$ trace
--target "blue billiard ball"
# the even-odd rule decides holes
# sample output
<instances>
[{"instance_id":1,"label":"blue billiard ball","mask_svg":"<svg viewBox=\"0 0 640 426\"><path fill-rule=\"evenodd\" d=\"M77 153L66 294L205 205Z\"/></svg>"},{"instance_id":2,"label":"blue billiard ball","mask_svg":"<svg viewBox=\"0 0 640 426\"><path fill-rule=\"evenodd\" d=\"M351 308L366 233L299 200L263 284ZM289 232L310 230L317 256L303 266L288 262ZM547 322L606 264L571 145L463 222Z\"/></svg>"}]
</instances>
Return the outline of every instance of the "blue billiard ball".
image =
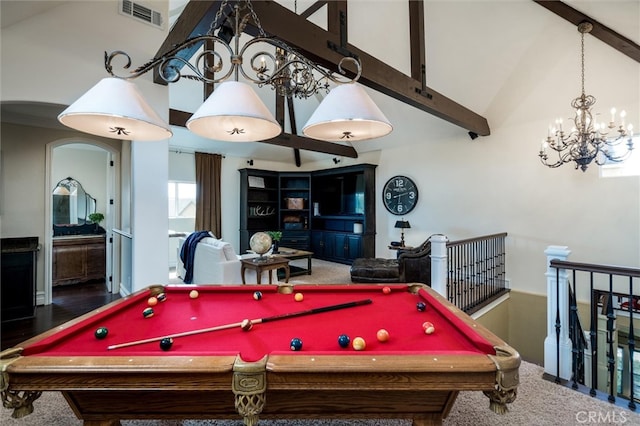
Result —
<instances>
[{"instance_id":1,"label":"blue billiard ball","mask_svg":"<svg viewBox=\"0 0 640 426\"><path fill-rule=\"evenodd\" d=\"M171 338L165 338L161 339L159 344L161 349L165 351L167 351L171 348L173 343L173 339Z\"/></svg>"},{"instance_id":2,"label":"blue billiard ball","mask_svg":"<svg viewBox=\"0 0 640 426\"><path fill-rule=\"evenodd\" d=\"M262 293L259 291L255 291L253 294L253 298L256 300L261 300L262 298Z\"/></svg>"},{"instance_id":3,"label":"blue billiard ball","mask_svg":"<svg viewBox=\"0 0 640 426\"><path fill-rule=\"evenodd\" d=\"M426 310L426 304L423 302L418 302L416 306L418 311L422 312Z\"/></svg>"},{"instance_id":4,"label":"blue billiard ball","mask_svg":"<svg viewBox=\"0 0 640 426\"><path fill-rule=\"evenodd\" d=\"M344 334L343 334L338 337L338 342L339 346L343 348L347 348L348 347L350 343L350 339L348 335Z\"/></svg>"},{"instance_id":5,"label":"blue billiard ball","mask_svg":"<svg viewBox=\"0 0 640 426\"><path fill-rule=\"evenodd\" d=\"M290 343L290 347L292 351L300 351L302 348L302 344L303 346L302 340L298 338L293 338Z\"/></svg>"}]
</instances>

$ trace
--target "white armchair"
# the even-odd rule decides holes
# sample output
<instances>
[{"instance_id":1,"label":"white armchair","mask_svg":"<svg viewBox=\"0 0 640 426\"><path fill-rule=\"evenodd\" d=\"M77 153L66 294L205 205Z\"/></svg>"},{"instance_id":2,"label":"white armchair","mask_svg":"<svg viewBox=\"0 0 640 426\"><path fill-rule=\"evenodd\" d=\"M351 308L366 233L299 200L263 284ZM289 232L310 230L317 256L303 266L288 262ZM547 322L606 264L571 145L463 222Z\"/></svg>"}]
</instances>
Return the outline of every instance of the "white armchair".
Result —
<instances>
[{"instance_id":1,"label":"white armchair","mask_svg":"<svg viewBox=\"0 0 640 426\"><path fill-rule=\"evenodd\" d=\"M230 243L210 237L206 237L198 242L194 255L192 284L242 284L241 269L240 258L250 258L258 256L252 253L239 256L235 251ZM181 259L180 254L181 250L186 238L179 238L178 251L177 275L183 280L186 273L185 267ZM245 273L246 284L258 283L255 271L248 269ZM263 272L261 282L268 282L268 272ZM274 283L277 283L277 274L273 274L276 275Z\"/></svg>"}]
</instances>

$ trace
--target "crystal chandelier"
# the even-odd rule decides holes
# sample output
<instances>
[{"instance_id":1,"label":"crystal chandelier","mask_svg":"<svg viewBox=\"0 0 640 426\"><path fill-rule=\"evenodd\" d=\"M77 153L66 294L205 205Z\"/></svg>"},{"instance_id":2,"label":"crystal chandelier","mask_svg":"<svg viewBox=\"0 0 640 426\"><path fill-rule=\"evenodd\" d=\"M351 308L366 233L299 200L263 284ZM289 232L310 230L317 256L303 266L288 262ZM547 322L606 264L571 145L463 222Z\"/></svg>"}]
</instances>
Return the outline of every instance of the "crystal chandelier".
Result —
<instances>
[{"instance_id":1,"label":"crystal chandelier","mask_svg":"<svg viewBox=\"0 0 640 426\"><path fill-rule=\"evenodd\" d=\"M608 123L595 121L591 108L595 104L596 100L594 96L585 94L584 52L584 35L592 30L593 26L590 22L585 21L578 24L578 30L581 34L581 70L582 92L580 97L574 99L571 104L575 111L575 117L570 119L574 126L568 134L564 132L562 119L555 120L555 126L550 126L548 136L542 141L539 156L543 164L551 168L556 168L566 163L575 162L575 168L585 172L589 164L593 161L598 165L602 165L608 162L619 162L628 158L633 150L633 127L630 123L626 128L625 120L626 114L624 110L619 113L620 123L616 123L616 109L611 109L611 119ZM548 151L553 158L549 158Z\"/></svg>"},{"instance_id":2,"label":"crystal chandelier","mask_svg":"<svg viewBox=\"0 0 640 426\"><path fill-rule=\"evenodd\" d=\"M222 141L259 141L274 138L282 132L281 126L248 83L240 81L240 77L260 87L271 87L278 95L304 99L319 93L328 93L302 130L305 135L312 138L329 141L349 140L354 141L381 137L391 132L392 126L384 115L358 83L362 71L360 59L348 56L342 58L338 65L338 74L324 68L308 59L281 40L266 35L249 0L237 1L231 6L228 0L223 0L206 34L187 39L124 76L116 75L112 63L116 57L125 57L125 70L131 66L131 58L123 50L105 54L105 69L111 76L102 80L58 116L60 122L75 129L105 137L138 140L158 140L172 136L171 129L144 99L134 84L130 81L157 67L159 76L168 83L178 82L182 78L216 84L213 92L186 123L188 129L199 136ZM258 30L258 35L241 46L240 38L250 19ZM184 58L181 53L203 44L203 48L193 61ZM355 68L354 77L349 79L344 68L349 63ZM189 73L180 72L182 68L189 69ZM335 88L330 91L330 83L336 84ZM255 51L247 61L245 56Z\"/></svg>"}]
</instances>

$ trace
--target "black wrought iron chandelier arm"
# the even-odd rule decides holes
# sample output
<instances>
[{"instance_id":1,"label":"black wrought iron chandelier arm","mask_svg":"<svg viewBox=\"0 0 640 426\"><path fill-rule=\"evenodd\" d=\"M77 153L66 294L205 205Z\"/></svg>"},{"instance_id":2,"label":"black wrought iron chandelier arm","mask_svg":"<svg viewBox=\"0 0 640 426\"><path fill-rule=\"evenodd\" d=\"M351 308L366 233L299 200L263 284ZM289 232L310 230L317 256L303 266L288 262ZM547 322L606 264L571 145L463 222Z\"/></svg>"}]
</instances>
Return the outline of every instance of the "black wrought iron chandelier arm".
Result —
<instances>
[{"instance_id":1,"label":"black wrought iron chandelier arm","mask_svg":"<svg viewBox=\"0 0 640 426\"><path fill-rule=\"evenodd\" d=\"M338 66L339 75L312 62L284 42L276 38L264 36L265 37L256 37L246 43L240 50L237 55L240 59L245 56L248 49L265 44L277 50L275 54L262 49L252 55L248 63L241 62L238 68L240 74L246 79L258 85L270 85L282 95L293 95L304 99L322 90L329 91L329 81L338 84L355 83L361 76L361 64L358 59L350 57L342 58ZM350 62L354 65L356 72L353 78L346 77L344 66L345 62ZM314 74L320 74L319 78Z\"/></svg>"},{"instance_id":2,"label":"black wrought iron chandelier arm","mask_svg":"<svg viewBox=\"0 0 640 426\"><path fill-rule=\"evenodd\" d=\"M134 79L148 72L156 67L159 67L159 74L166 81L170 83L178 81L180 77L195 78L202 81L211 82L219 82L229 77L230 73L215 79L210 79L204 76L206 72L216 72L222 70L222 57L213 49L206 49L197 57L196 62L197 66L193 66L189 61L179 55L180 52L195 45L206 41L210 41L223 45L229 52L231 56L234 52L223 40L216 36L212 35L202 35L185 40L160 56L154 58L125 75L120 75L114 72L112 64L115 58L121 57L125 57L126 61L122 68L127 70L131 65L131 57L125 52L120 50L109 53L105 52L105 69L111 76L128 80ZM180 67L174 65L175 61L187 66L195 73L195 76L188 77L180 72ZM201 62L207 55L211 55L216 58L215 65L209 66Z\"/></svg>"}]
</instances>

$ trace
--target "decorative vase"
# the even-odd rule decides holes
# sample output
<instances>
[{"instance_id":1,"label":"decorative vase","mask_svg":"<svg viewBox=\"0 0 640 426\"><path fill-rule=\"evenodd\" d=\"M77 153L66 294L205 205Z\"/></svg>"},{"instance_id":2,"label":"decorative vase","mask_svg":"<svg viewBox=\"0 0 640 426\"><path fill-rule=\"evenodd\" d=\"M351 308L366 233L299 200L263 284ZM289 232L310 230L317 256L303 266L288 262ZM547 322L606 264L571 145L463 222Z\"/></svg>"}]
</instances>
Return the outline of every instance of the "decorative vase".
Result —
<instances>
[{"instance_id":1,"label":"decorative vase","mask_svg":"<svg viewBox=\"0 0 640 426\"><path fill-rule=\"evenodd\" d=\"M272 247L272 253L274 254L278 254L279 252L279 241L275 241L274 239Z\"/></svg>"}]
</instances>

